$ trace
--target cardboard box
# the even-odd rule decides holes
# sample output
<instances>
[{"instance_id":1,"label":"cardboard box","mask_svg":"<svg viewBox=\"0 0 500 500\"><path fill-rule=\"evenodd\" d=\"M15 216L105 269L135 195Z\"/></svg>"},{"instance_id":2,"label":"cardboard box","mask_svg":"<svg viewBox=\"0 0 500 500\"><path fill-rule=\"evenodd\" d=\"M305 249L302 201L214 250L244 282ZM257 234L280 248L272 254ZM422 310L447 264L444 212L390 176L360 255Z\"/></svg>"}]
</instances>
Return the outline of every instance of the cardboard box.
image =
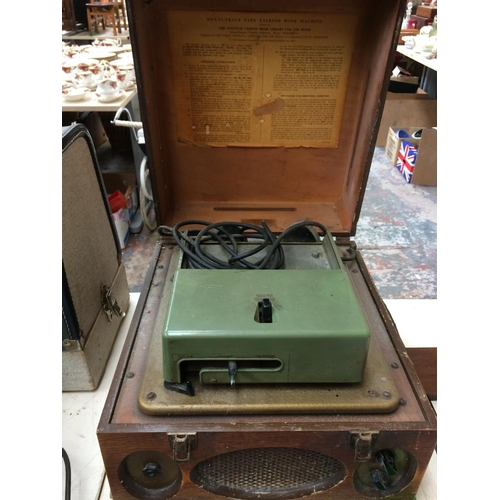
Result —
<instances>
[{"instance_id":1,"label":"cardboard box","mask_svg":"<svg viewBox=\"0 0 500 500\"><path fill-rule=\"evenodd\" d=\"M108 195L118 190L124 194L128 205L123 209L113 215L113 217L120 241L122 250L126 247L130 233L130 222L133 218L138 208L138 198L136 177L134 173L106 172L102 174L105 187Z\"/></svg>"},{"instance_id":2,"label":"cardboard box","mask_svg":"<svg viewBox=\"0 0 500 500\"><path fill-rule=\"evenodd\" d=\"M410 183L414 184L430 186L437 186L437 128L410 127L403 129L411 136L415 131L422 130L420 139L410 138L412 139L398 139L397 132L400 128L395 129L391 128L388 135L387 144L390 144L389 151L386 146L386 153L391 159L391 163L394 156L394 150L397 144L395 165L397 161L397 156L402 141L406 141L410 142L419 150L416 159Z\"/></svg>"},{"instance_id":3,"label":"cardboard box","mask_svg":"<svg viewBox=\"0 0 500 500\"><path fill-rule=\"evenodd\" d=\"M99 113L95 112L90 112L81 122L89 131L96 149L103 144L108 140L107 136L100 119Z\"/></svg>"},{"instance_id":4,"label":"cardboard box","mask_svg":"<svg viewBox=\"0 0 500 500\"><path fill-rule=\"evenodd\" d=\"M422 129L422 127L391 127L389 130L386 142L385 151L386 156L388 157L392 165L396 165L399 151L400 150L401 142L404 141L410 142L412 145L417 146L420 141L420 138L413 138L412 134ZM402 138L398 137L398 130L404 130L411 138Z\"/></svg>"},{"instance_id":5,"label":"cardboard box","mask_svg":"<svg viewBox=\"0 0 500 500\"><path fill-rule=\"evenodd\" d=\"M390 78L389 87L389 92L396 93L416 93L419 88L419 82L420 78L417 76L394 76Z\"/></svg>"},{"instance_id":6,"label":"cardboard box","mask_svg":"<svg viewBox=\"0 0 500 500\"><path fill-rule=\"evenodd\" d=\"M432 24L431 20L425 17L424 17L417 15L410 15L410 21L415 21L416 23L415 29L416 29L420 30L421 28L430 24Z\"/></svg>"},{"instance_id":7,"label":"cardboard box","mask_svg":"<svg viewBox=\"0 0 500 500\"><path fill-rule=\"evenodd\" d=\"M125 196L127 200L127 205L130 220L132 220L138 208L138 197L136 175L133 173L124 173L106 172L102 174L107 193L110 194L119 189Z\"/></svg>"},{"instance_id":8,"label":"cardboard box","mask_svg":"<svg viewBox=\"0 0 500 500\"><path fill-rule=\"evenodd\" d=\"M419 88L416 93L396 93L388 92L376 142L376 146L385 146L390 127L411 127L417 124L427 128L437 126L437 99L430 99L427 94Z\"/></svg>"},{"instance_id":9,"label":"cardboard box","mask_svg":"<svg viewBox=\"0 0 500 500\"><path fill-rule=\"evenodd\" d=\"M130 234L130 220L129 211L127 207L125 207L112 214L113 219L118 236L120 244L122 250L126 247Z\"/></svg>"},{"instance_id":10,"label":"cardboard box","mask_svg":"<svg viewBox=\"0 0 500 500\"><path fill-rule=\"evenodd\" d=\"M419 6L418 6L416 11L416 15L421 17L433 20L437 13L437 6L421 5Z\"/></svg>"},{"instance_id":11,"label":"cardboard box","mask_svg":"<svg viewBox=\"0 0 500 500\"><path fill-rule=\"evenodd\" d=\"M418 35L420 31L417 29L410 29L405 28L401 29L398 41L398 45L402 45L406 44L402 37L410 36L414 36Z\"/></svg>"},{"instance_id":12,"label":"cardboard box","mask_svg":"<svg viewBox=\"0 0 500 500\"><path fill-rule=\"evenodd\" d=\"M423 130L418 147L418 154L411 182L413 184L432 186L437 186L437 128L427 128Z\"/></svg>"},{"instance_id":13,"label":"cardboard box","mask_svg":"<svg viewBox=\"0 0 500 500\"><path fill-rule=\"evenodd\" d=\"M393 71L390 80L388 90L389 92L398 93L416 93L419 87L419 83L420 77L411 74L410 72L399 66L396 66Z\"/></svg>"}]
</instances>

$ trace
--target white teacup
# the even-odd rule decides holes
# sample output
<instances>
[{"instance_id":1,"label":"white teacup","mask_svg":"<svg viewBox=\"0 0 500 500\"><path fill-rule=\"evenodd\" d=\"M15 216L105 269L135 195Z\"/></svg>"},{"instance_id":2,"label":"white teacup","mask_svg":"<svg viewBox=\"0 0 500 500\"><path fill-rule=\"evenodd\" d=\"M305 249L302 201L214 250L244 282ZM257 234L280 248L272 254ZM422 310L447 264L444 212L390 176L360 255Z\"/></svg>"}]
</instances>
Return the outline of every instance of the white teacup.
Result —
<instances>
[{"instance_id":1,"label":"white teacup","mask_svg":"<svg viewBox=\"0 0 500 500\"><path fill-rule=\"evenodd\" d=\"M131 78L135 78L135 68L133 64L127 64L125 65L119 66L119 70L127 72L130 76Z\"/></svg>"},{"instance_id":2,"label":"white teacup","mask_svg":"<svg viewBox=\"0 0 500 500\"><path fill-rule=\"evenodd\" d=\"M117 47L121 46L122 42L121 38L117 38L115 39L104 39L103 42L103 46L117 46Z\"/></svg>"},{"instance_id":3,"label":"white teacup","mask_svg":"<svg viewBox=\"0 0 500 500\"><path fill-rule=\"evenodd\" d=\"M72 57L76 55L77 54L81 53L82 49L80 46L76 45L71 45L67 44L69 45L63 46L62 51L63 55L67 56L68 57Z\"/></svg>"},{"instance_id":4,"label":"white teacup","mask_svg":"<svg viewBox=\"0 0 500 500\"><path fill-rule=\"evenodd\" d=\"M77 60L77 70L82 71L88 71L90 66L94 63L93 62L87 59L83 59L81 60Z\"/></svg>"},{"instance_id":5,"label":"white teacup","mask_svg":"<svg viewBox=\"0 0 500 500\"><path fill-rule=\"evenodd\" d=\"M118 81L118 87L121 89L125 89L129 87L132 83L134 77L134 73L133 68L131 69L125 69L116 71L116 78Z\"/></svg>"},{"instance_id":6,"label":"white teacup","mask_svg":"<svg viewBox=\"0 0 500 500\"><path fill-rule=\"evenodd\" d=\"M103 95L111 95L116 93L118 89L118 84L117 80L109 79L103 79L98 83L96 91L96 94Z\"/></svg>"},{"instance_id":7,"label":"white teacup","mask_svg":"<svg viewBox=\"0 0 500 500\"><path fill-rule=\"evenodd\" d=\"M62 70L68 77L72 74L75 67L75 64L72 62L66 62L62 64Z\"/></svg>"},{"instance_id":8,"label":"white teacup","mask_svg":"<svg viewBox=\"0 0 500 500\"><path fill-rule=\"evenodd\" d=\"M78 85L86 87L90 87L93 86L94 82L94 76L92 72L90 71L84 71L80 70L75 72L74 76L74 80Z\"/></svg>"},{"instance_id":9,"label":"white teacup","mask_svg":"<svg viewBox=\"0 0 500 500\"><path fill-rule=\"evenodd\" d=\"M98 63L89 66L89 70L93 73L95 81L106 79L111 77L113 72L112 68L108 65L106 61L102 61Z\"/></svg>"},{"instance_id":10,"label":"white teacup","mask_svg":"<svg viewBox=\"0 0 500 500\"><path fill-rule=\"evenodd\" d=\"M129 73L131 78L135 78L135 70L134 65L120 59L113 61L109 63L112 69L116 72L124 72Z\"/></svg>"},{"instance_id":11,"label":"white teacup","mask_svg":"<svg viewBox=\"0 0 500 500\"><path fill-rule=\"evenodd\" d=\"M103 60L102 59L99 63L100 67L101 65L101 70L102 78L105 79L110 78L113 76L114 72L113 68L111 67L107 61Z\"/></svg>"},{"instance_id":12,"label":"white teacup","mask_svg":"<svg viewBox=\"0 0 500 500\"><path fill-rule=\"evenodd\" d=\"M89 66L89 71L94 75L94 79L97 80L104 78L104 76L102 72L102 68L101 65L97 64L92 64L94 65Z\"/></svg>"}]
</instances>

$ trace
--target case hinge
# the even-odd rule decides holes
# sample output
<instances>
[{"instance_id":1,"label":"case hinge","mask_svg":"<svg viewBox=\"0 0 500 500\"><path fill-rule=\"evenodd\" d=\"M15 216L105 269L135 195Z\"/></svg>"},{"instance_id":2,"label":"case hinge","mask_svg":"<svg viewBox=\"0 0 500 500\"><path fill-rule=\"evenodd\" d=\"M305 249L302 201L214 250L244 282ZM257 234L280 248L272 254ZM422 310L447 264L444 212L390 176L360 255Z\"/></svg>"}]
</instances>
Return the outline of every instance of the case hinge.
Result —
<instances>
[{"instance_id":1,"label":"case hinge","mask_svg":"<svg viewBox=\"0 0 500 500\"><path fill-rule=\"evenodd\" d=\"M340 245L345 246L353 246L355 249L356 245L355 242L348 237L344 236L336 236L335 239L335 243L340 246Z\"/></svg>"},{"instance_id":2,"label":"case hinge","mask_svg":"<svg viewBox=\"0 0 500 500\"><path fill-rule=\"evenodd\" d=\"M103 309L107 316L108 321L112 321L113 316L115 314L121 318L125 317L126 313L120 308L116 299L113 294L112 290L105 285L103 283L101 286L101 301Z\"/></svg>"},{"instance_id":3,"label":"case hinge","mask_svg":"<svg viewBox=\"0 0 500 500\"><path fill-rule=\"evenodd\" d=\"M348 237L336 237L335 242L341 253L343 262L350 261L355 259L357 247L356 243Z\"/></svg>"},{"instance_id":4,"label":"case hinge","mask_svg":"<svg viewBox=\"0 0 500 500\"><path fill-rule=\"evenodd\" d=\"M356 433L351 432L351 443L353 444L355 452L355 461L369 461L372 457L373 443L379 435L379 431L368 431Z\"/></svg>"},{"instance_id":5,"label":"case hinge","mask_svg":"<svg viewBox=\"0 0 500 500\"><path fill-rule=\"evenodd\" d=\"M173 460L176 462L186 462L190 460L191 451L195 449L197 445L197 433L192 433L182 434L168 433L168 439L170 447L173 452Z\"/></svg>"}]
</instances>

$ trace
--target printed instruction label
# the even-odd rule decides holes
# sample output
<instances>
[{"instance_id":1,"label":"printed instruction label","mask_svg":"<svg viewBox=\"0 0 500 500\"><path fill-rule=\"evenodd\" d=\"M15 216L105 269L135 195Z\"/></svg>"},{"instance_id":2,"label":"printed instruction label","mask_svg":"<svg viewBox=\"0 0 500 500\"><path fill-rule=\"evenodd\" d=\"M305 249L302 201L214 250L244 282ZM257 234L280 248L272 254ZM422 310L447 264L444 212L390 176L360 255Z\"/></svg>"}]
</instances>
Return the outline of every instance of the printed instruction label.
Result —
<instances>
[{"instance_id":1,"label":"printed instruction label","mask_svg":"<svg viewBox=\"0 0 500 500\"><path fill-rule=\"evenodd\" d=\"M337 147L342 119L357 25L357 16L353 14L311 13L263 13L184 11L167 12L172 56L178 139L187 143L221 146Z\"/></svg>"}]
</instances>

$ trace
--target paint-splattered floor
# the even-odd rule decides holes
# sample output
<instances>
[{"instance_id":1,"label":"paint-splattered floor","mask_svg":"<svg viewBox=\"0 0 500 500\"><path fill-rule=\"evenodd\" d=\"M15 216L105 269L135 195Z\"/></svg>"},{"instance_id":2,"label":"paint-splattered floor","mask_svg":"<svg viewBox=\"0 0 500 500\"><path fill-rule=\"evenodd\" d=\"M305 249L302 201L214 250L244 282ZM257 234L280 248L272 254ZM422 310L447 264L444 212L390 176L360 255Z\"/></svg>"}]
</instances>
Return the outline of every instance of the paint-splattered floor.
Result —
<instances>
[{"instance_id":1,"label":"paint-splattered floor","mask_svg":"<svg viewBox=\"0 0 500 500\"><path fill-rule=\"evenodd\" d=\"M358 223L355 239L382 298L387 299L430 299L437 298L437 188L407 184L395 167L391 165L382 147L376 147L362 209ZM158 235L144 228L140 234L131 236L123 254L130 290L134 292L140 292Z\"/></svg>"},{"instance_id":2,"label":"paint-splattered floor","mask_svg":"<svg viewBox=\"0 0 500 500\"><path fill-rule=\"evenodd\" d=\"M437 298L437 188L407 184L400 173L390 162L386 156L382 147L376 147L355 239L378 289L383 299L402 299L407 298L430 299Z\"/></svg>"}]
</instances>

